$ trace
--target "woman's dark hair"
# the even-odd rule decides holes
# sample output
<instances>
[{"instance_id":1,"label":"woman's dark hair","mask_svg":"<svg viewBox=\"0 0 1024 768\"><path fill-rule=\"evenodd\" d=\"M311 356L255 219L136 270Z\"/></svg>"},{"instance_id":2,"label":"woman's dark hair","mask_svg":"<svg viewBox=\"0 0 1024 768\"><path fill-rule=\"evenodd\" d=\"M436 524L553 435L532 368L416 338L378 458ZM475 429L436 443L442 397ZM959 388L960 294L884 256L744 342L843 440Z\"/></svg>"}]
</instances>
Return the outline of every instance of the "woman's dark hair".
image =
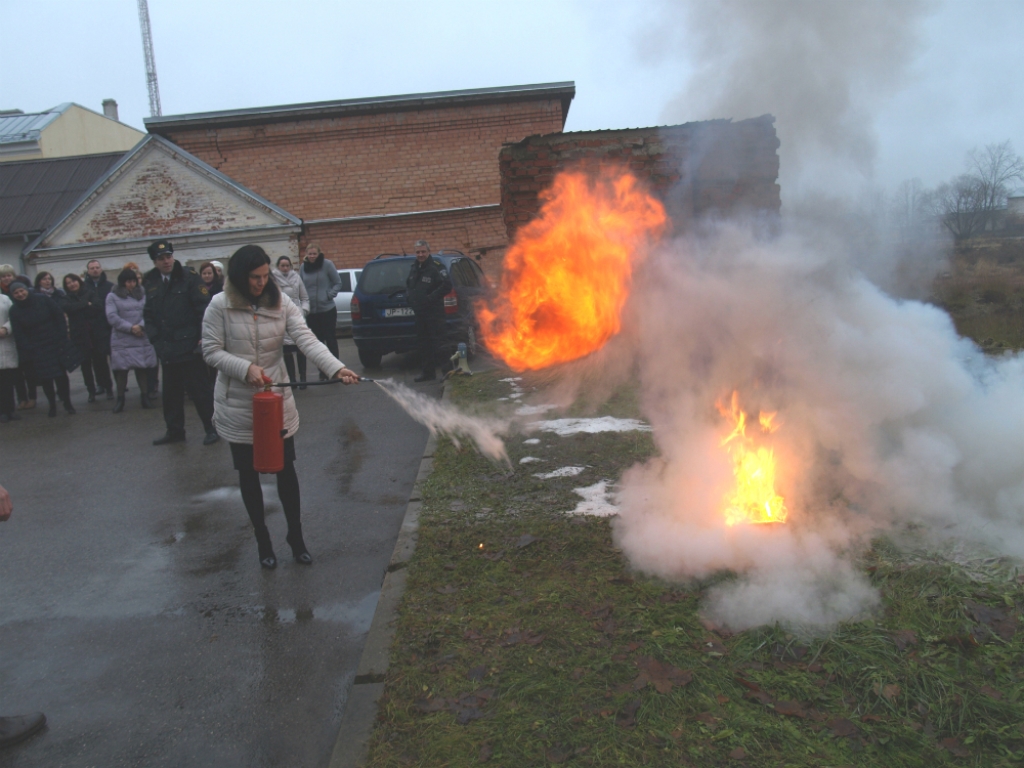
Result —
<instances>
[{"instance_id":1,"label":"woman's dark hair","mask_svg":"<svg viewBox=\"0 0 1024 768\"><path fill-rule=\"evenodd\" d=\"M215 281L217 278L217 271L211 261L206 261L201 263L199 267L198 272L201 277L204 270L208 267L213 271Z\"/></svg>"},{"instance_id":2,"label":"woman's dark hair","mask_svg":"<svg viewBox=\"0 0 1024 768\"><path fill-rule=\"evenodd\" d=\"M124 287L129 280L132 280L138 282L138 276L134 270L126 266L119 274L117 278L118 286Z\"/></svg>"},{"instance_id":3,"label":"woman's dark hair","mask_svg":"<svg viewBox=\"0 0 1024 768\"><path fill-rule=\"evenodd\" d=\"M284 255L279 257L276 263L277 267L280 267L280 265L282 261L286 261L290 264L292 264L291 260L288 256L284 256Z\"/></svg>"},{"instance_id":4,"label":"woman's dark hair","mask_svg":"<svg viewBox=\"0 0 1024 768\"><path fill-rule=\"evenodd\" d=\"M72 273L67 273L62 280L62 286L66 291L67 287L67 280L70 278L78 282L80 286L84 284L83 279L78 274Z\"/></svg>"},{"instance_id":5,"label":"woman's dark hair","mask_svg":"<svg viewBox=\"0 0 1024 768\"><path fill-rule=\"evenodd\" d=\"M255 302L256 298L250 294L248 280L250 272L264 265L271 265L271 259L261 247L254 245L246 245L239 249L231 257L227 267L228 279L232 286L251 302ZM280 292L274 280L269 279L264 290L264 295L268 296L272 306L278 306L280 299Z\"/></svg>"},{"instance_id":6,"label":"woman's dark hair","mask_svg":"<svg viewBox=\"0 0 1024 768\"><path fill-rule=\"evenodd\" d=\"M54 288L57 287L52 274L46 271L42 271L37 274L35 278L34 284L37 291L41 288L42 279L47 276L50 277Z\"/></svg>"}]
</instances>

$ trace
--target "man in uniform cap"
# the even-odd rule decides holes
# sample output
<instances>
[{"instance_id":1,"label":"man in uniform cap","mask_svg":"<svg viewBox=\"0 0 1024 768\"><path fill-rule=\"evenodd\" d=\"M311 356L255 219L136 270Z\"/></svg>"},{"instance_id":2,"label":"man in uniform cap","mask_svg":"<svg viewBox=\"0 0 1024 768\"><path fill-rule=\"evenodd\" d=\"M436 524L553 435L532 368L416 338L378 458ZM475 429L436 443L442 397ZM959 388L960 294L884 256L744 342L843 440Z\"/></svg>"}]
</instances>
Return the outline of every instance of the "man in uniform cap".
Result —
<instances>
[{"instance_id":1,"label":"man in uniform cap","mask_svg":"<svg viewBox=\"0 0 1024 768\"><path fill-rule=\"evenodd\" d=\"M154 446L185 441L184 395L186 388L206 431L204 446L219 440L213 424L213 393L200 348L203 316L210 299L209 291L197 274L174 259L173 244L167 240L156 240L147 249L155 267L142 278L146 301L144 312L145 330L163 366L163 409L167 430L164 436L154 441Z\"/></svg>"}]
</instances>

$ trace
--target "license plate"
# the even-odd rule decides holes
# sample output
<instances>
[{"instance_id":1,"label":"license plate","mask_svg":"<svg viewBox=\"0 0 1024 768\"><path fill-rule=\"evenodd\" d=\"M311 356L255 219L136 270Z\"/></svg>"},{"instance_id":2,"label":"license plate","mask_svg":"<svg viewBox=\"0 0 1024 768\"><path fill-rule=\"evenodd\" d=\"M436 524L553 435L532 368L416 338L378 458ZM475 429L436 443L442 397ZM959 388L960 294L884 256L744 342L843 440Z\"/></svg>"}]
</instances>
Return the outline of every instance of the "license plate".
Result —
<instances>
[{"instance_id":1,"label":"license plate","mask_svg":"<svg viewBox=\"0 0 1024 768\"><path fill-rule=\"evenodd\" d=\"M414 311L408 307L400 307L398 308L389 308L384 310L384 317L414 316Z\"/></svg>"}]
</instances>

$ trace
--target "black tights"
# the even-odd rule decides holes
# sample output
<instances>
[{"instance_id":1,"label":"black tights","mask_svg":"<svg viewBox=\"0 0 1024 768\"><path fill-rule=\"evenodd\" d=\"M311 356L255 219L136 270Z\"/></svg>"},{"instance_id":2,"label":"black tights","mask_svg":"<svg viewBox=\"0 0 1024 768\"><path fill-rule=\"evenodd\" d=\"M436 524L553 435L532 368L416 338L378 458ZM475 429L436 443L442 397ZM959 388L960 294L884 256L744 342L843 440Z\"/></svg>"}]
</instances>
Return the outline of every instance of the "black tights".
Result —
<instances>
[{"instance_id":1,"label":"black tights","mask_svg":"<svg viewBox=\"0 0 1024 768\"><path fill-rule=\"evenodd\" d=\"M296 380L295 360L292 355L294 353L297 357L299 376L299 380L304 382L306 379L306 359L298 350L297 345L285 345L283 353L284 359L290 382L295 384Z\"/></svg>"},{"instance_id":2,"label":"black tights","mask_svg":"<svg viewBox=\"0 0 1024 768\"><path fill-rule=\"evenodd\" d=\"M118 397L123 397L126 393L128 382L128 370L114 370L113 374L116 384L117 389L116 393ZM148 374L147 369L133 369L135 373L135 379L141 393L148 394Z\"/></svg>"},{"instance_id":3,"label":"black tights","mask_svg":"<svg viewBox=\"0 0 1024 768\"><path fill-rule=\"evenodd\" d=\"M63 373L54 379L47 379L39 380L38 383L43 390L48 401L51 406L55 405L54 383L56 382L56 394L64 404L70 404L69 380L66 373Z\"/></svg>"},{"instance_id":4,"label":"black tights","mask_svg":"<svg viewBox=\"0 0 1024 768\"><path fill-rule=\"evenodd\" d=\"M281 472L277 473L277 489L286 519L288 528L287 540L295 554L306 551L302 536L300 516L300 495L299 484L293 461L287 461ZM262 548L270 545L270 536L264 520L264 501L259 474L254 468L239 470L239 483L243 500L258 542Z\"/></svg>"}]
</instances>

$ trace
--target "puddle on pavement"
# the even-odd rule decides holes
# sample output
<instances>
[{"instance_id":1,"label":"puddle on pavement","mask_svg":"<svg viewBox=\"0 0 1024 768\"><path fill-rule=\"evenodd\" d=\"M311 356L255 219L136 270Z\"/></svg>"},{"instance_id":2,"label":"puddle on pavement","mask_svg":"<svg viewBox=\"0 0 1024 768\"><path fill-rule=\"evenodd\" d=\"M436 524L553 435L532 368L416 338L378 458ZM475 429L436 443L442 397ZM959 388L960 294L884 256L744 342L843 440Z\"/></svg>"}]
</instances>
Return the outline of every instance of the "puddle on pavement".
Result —
<instances>
[{"instance_id":1,"label":"puddle on pavement","mask_svg":"<svg viewBox=\"0 0 1024 768\"><path fill-rule=\"evenodd\" d=\"M283 625L300 624L313 621L321 621L348 625L354 634L363 634L368 631L378 602L379 592L373 592L356 601L341 602L309 607L290 608L284 607L275 608L258 606L251 610L267 625Z\"/></svg>"},{"instance_id":2,"label":"puddle on pavement","mask_svg":"<svg viewBox=\"0 0 1024 768\"><path fill-rule=\"evenodd\" d=\"M270 627L282 627L319 621L346 625L353 634L364 634L369 631L380 593L372 592L358 600L325 604L316 606L278 607L257 605L243 606L205 606L200 609L201 615L207 618L234 621L247 619L256 621ZM168 615L183 615L179 609L174 611L168 611Z\"/></svg>"},{"instance_id":3,"label":"puddle on pavement","mask_svg":"<svg viewBox=\"0 0 1024 768\"><path fill-rule=\"evenodd\" d=\"M240 489L236 486L225 486L218 487L194 496L190 500L192 504L205 504L228 501L236 501L241 502L241 496ZM276 486L272 484L261 484L266 504L277 499Z\"/></svg>"}]
</instances>

